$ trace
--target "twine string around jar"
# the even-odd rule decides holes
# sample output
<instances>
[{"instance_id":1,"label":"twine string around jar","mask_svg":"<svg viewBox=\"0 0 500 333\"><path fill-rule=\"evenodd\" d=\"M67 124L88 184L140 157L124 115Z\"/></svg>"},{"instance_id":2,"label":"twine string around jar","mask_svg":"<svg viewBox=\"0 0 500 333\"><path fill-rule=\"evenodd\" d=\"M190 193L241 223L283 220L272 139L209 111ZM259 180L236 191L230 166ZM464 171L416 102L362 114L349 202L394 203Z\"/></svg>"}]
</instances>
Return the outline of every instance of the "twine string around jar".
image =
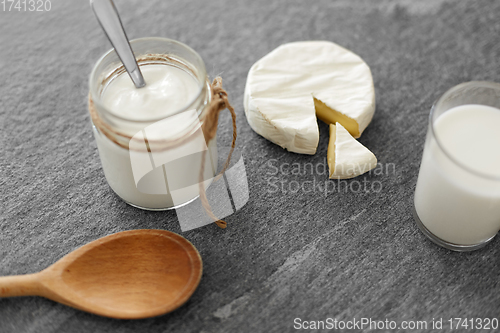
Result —
<instances>
[{"instance_id":1,"label":"twine string around jar","mask_svg":"<svg viewBox=\"0 0 500 333\"><path fill-rule=\"evenodd\" d=\"M202 127L206 142L208 142L214 138L217 130L219 113L226 108L231 112L233 134L231 147L227 159L222 169L213 181L216 182L221 178L229 165L235 146L237 134L236 119L236 115L233 107L229 102L227 92L222 87L222 77L216 77L211 85L212 89L212 100L209 106L205 120L203 123ZM204 150L202 156L199 180L200 199L205 210L218 226L223 229L227 227L227 223L223 220L217 218L213 213L207 199L204 184L203 170L204 170L206 155L206 150Z\"/></svg>"}]
</instances>

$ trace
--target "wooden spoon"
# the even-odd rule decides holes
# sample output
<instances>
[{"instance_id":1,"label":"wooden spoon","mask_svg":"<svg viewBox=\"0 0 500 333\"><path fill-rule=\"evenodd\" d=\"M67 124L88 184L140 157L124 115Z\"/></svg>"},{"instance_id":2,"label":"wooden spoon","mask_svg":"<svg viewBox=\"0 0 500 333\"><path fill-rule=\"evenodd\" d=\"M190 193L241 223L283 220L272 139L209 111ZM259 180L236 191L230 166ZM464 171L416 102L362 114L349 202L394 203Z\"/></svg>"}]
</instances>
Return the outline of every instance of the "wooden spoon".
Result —
<instances>
[{"instance_id":1,"label":"wooden spoon","mask_svg":"<svg viewBox=\"0 0 500 333\"><path fill-rule=\"evenodd\" d=\"M121 232L104 237L87 244L70 253L43 271L34 274L0 277L0 297L39 295L81 310L104 316L123 319L135 319L157 316L174 310L186 302L198 286L202 273L202 260L196 248L186 239L172 232L161 230L147 230L143 229Z\"/></svg>"}]
</instances>

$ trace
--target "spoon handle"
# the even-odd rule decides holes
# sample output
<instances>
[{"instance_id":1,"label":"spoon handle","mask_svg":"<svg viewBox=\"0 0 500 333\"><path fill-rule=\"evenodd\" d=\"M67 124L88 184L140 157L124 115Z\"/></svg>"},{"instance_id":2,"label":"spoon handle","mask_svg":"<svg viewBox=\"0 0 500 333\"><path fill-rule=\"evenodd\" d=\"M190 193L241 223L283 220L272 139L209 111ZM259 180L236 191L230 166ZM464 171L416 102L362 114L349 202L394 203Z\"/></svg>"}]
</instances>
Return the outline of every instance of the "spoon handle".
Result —
<instances>
[{"instance_id":1,"label":"spoon handle","mask_svg":"<svg viewBox=\"0 0 500 333\"><path fill-rule=\"evenodd\" d=\"M29 274L25 275L8 276L0 277L0 297L28 296L41 295L42 290L42 286L39 281L39 277L38 274Z\"/></svg>"},{"instance_id":2,"label":"spoon handle","mask_svg":"<svg viewBox=\"0 0 500 333\"><path fill-rule=\"evenodd\" d=\"M90 0L91 6L100 24L126 69L136 88L144 87L146 84L133 53L116 8L112 0Z\"/></svg>"}]
</instances>

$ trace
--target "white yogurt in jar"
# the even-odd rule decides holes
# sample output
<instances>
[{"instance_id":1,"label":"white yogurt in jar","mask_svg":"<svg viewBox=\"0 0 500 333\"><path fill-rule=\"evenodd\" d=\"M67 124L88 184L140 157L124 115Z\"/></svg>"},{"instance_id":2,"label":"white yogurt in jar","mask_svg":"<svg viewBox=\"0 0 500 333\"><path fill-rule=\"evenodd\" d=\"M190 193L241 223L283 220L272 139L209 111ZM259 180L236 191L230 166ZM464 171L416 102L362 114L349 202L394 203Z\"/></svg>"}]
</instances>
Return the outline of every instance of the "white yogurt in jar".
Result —
<instances>
[{"instance_id":1,"label":"white yogurt in jar","mask_svg":"<svg viewBox=\"0 0 500 333\"><path fill-rule=\"evenodd\" d=\"M194 77L184 70L167 64L141 65L142 72L147 85L137 90L126 72L113 79L104 90L101 97L102 106L111 114L126 121L141 123L155 119L155 122L133 135L128 150L119 146L93 127L105 176L112 189L124 200L131 205L146 209L157 210L169 209L186 203L200 195L198 182L201 166L201 153L207 149L204 170L205 186L209 185L217 167L217 151L215 138L206 145L196 109L175 113L189 106L201 91L200 84ZM155 144L159 139L165 142L182 138L190 127L189 140L184 140L181 144L165 149L160 149L161 145Z\"/></svg>"},{"instance_id":2,"label":"white yogurt in jar","mask_svg":"<svg viewBox=\"0 0 500 333\"><path fill-rule=\"evenodd\" d=\"M198 94L200 89L199 84L190 74L179 68L168 65L149 65L145 66L141 66L141 71L147 84L144 88L136 89L128 74L124 73L113 79L111 83L105 89L102 96L102 102L105 107L118 116L132 120L144 120L169 116L182 108L187 106Z\"/></svg>"}]
</instances>

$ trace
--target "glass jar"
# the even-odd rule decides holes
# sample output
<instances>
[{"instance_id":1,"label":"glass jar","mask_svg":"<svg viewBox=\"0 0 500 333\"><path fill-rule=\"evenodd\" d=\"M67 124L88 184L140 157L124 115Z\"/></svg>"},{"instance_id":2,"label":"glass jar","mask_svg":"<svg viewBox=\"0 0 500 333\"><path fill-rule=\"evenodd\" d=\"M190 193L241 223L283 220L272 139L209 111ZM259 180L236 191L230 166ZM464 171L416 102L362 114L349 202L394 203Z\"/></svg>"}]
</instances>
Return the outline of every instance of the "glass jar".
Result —
<instances>
[{"instance_id":1,"label":"glass jar","mask_svg":"<svg viewBox=\"0 0 500 333\"><path fill-rule=\"evenodd\" d=\"M497 173L487 173L472 161L479 158L480 161L488 161L498 149L495 137L487 134L495 132L485 125L498 123L500 111L500 84L492 82L473 82L461 83L450 89L438 99L431 109L427 134L414 197L413 214L417 225L426 236L440 246L457 251L471 251L483 247L495 237L500 228L500 178ZM476 155L468 155L466 159L450 148L450 138L460 145L460 149L467 152L476 151ZM457 130L456 123L467 121L467 129L462 133ZM458 133L465 138L464 142L457 140L453 133ZM485 164L491 164L497 171L498 168L493 161Z\"/></svg>"},{"instance_id":2,"label":"glass jar","mask_svg":"<svg viewBox=\"0 0 500 333\"><path fill-rule=\"evenodd\" d=\"M197 198L199 194L199 181L203 178L205 189L210 184L217 170L217 150L216 137L206 142L202 124L207 114L212 97L212 90L206 74L204 62L196 52L185 44L165 38L141 38L131 41L131 46L141 69L151 65L159 65L172 66L186 72L195 80L198 87L198 93L189 103L165 115L138 119L107 107L103 101L106 90L113 81L121 75L128 75L114 49L110 50L97 62L90 76L89 108L94 134L106 180L114 192L128 204L145 210L164 210L176 208L186 204ZM206 157L203 170L201 160L204 153Z\"/></svg>"}]
</instances>

